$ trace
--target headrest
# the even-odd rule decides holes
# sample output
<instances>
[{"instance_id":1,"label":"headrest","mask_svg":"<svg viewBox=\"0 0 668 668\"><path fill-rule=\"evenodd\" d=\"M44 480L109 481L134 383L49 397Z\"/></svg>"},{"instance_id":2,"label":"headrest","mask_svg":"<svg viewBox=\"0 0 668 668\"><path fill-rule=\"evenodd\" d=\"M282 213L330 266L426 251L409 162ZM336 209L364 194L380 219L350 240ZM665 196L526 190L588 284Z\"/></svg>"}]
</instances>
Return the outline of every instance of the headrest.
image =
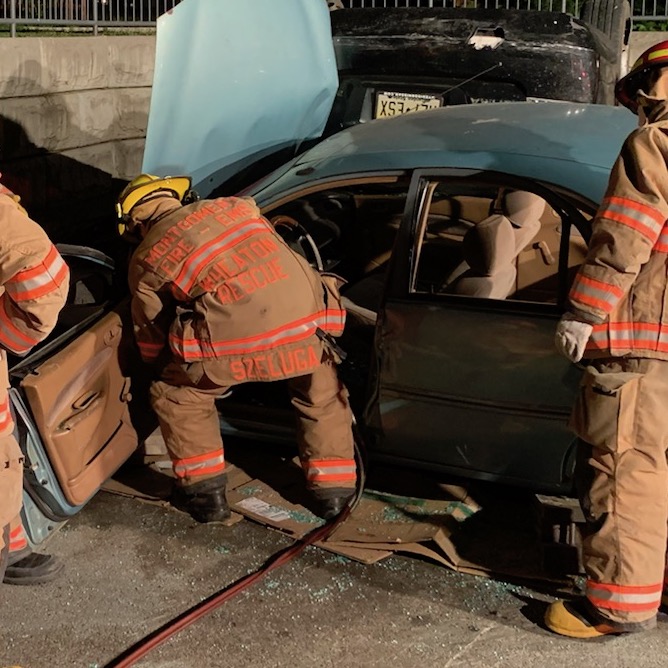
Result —
<instances>
[{"instance_id":1,"label":"headrest","mask_svg":"<svg viewBox=\"0 0 668 668\"><path fill-rule=\"evenodd\" d=\"M546 205L546 201L541 197L530 192L522 191L508 191L503 196L501 205L503 213L510 220L514 227L521 228L528 224L536 224L540 225L540 219L544 212Z\"/></svg>"},{"instance_id":2,"label":"headrest","mask_svg":"<svg viewBox=\"0 0 668 668\"><path fill-rule=\"evenodd\" d=\"M483 276L491 276L498 270L504 268L515 256L516 241L512 225L507 217L496 214L485 219L467 231L463 239L463 254L465 259L472 271Z\"/></svg>"}]
</instances>

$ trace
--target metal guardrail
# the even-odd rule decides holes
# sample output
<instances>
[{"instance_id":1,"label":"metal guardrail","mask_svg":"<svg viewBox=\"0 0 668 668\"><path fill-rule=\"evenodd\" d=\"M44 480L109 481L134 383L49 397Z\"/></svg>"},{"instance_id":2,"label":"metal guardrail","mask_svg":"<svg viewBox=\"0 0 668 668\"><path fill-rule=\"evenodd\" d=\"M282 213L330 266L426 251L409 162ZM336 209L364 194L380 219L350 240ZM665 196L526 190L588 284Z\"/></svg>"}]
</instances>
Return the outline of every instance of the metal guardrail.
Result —
<instances>
[{"instance_id":1,"label":"metal guardrail","mask_svg":"<svg viewBox=\"0 0 668 668\"><path fill-rule=\"evenodd\" d=\"M12 37L16 36L18 28L35 28L59 30L71 29L84 30L97 34L109 28L155 28L157 17L176 6L182 0L0 0L0 35L4 28ZM326 0L330 8L383 7L434 7L523 9L566 12L578 16L582 0ZM633 0L633 17L635 21L668 21L668 0Z\"/></svg>"},{"instance_id":2,"label":"metal guardrail","mask_svg":"<svg viewBox=\"0 0 668 668\"><path fill-rule=\"evenodd\" d=\"M527 10L557 11L579 16L582 0L328 0L328 4L332 8L399 7L435 7L458 8L497 8ZM668 0L631 0L633 17L634 21L659 21L668 22ZM603 2L600 11L604 11Z\"/></svg>"},{"instance_id":3,"label":"metal guardrail","mask_svg":"<svg viewBox=\"0 0 668 668\"><path fill-rule=\"evenodd\" d=\"M96 34L106 28L155 28L157 17L176 6L182 0L0 0L0 28L7 25L12 36L16 36L17 28L34 27L44 29L56 29L73 28L89 30Z\"/></svg>"},{"instance_id":4,"label":"metal guardrail","mask_svg":"<svg viewBox=\"0 0 668 668\"><path fill-rule=\"evenodd\" d=\"M668 3L664 0L659 1L657 0L635 0L633 4L634 10L633 15L634 21L657 21L668 22Z\"/></svg>"},{"instance_id":5,"label":"metal guardrail","mask_svg":"<svg viewBox=\"0 0 668 668\"><path fill-rule=\"evenodd\" d=\"M425 7L448 8L472 8L521 9L565 12L577 15L579 11L579 0L336 0L327 4L341 8L397 7Z\"/></svg>"}]
</instances>

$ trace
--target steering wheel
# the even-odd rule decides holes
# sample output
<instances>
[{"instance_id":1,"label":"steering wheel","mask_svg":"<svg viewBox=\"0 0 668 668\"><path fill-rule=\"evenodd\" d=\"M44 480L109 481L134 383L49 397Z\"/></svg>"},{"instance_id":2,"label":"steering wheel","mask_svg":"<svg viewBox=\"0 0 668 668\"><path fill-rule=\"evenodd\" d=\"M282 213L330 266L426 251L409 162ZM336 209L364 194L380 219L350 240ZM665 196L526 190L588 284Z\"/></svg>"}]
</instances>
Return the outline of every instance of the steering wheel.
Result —
<instances>
[{"instance_id":1,"label":"steering wheel","mask_svg":"<svg viewBox=\"0 0 668 668\"><path fill-rule=\"evenodd\" d=\"M310 265L320 271L324 270L322 258L316 243L304 226L295 219L290 216L284 215L278 215L270 219L270 221L278 233L291 248L307 259Z\"/></svg>"}]
</instances>

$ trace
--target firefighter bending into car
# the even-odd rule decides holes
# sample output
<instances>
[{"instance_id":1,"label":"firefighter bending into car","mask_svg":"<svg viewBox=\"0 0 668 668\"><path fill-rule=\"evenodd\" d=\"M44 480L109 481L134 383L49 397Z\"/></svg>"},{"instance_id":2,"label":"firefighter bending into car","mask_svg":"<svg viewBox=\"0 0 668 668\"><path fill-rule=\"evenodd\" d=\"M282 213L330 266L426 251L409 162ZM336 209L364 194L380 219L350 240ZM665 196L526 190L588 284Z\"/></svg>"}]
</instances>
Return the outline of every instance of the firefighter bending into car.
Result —
<instances>
[{"instance_id":1,"label":"firefighter bending into car","mask_svg":"<svg viewBox=\"0 0 668 668\"><path fill-rule=\"evenodd\" d=\"M41 227L29 218L16 195L0 183L0 380L2 384L0 391L0 580L9 584L37 584L52 580L62 570L62 562L51 555L32 552L20 516L23 482L23 455L14 436L14 427L8 394L9 380L6 352L22 355L47 336L56 324L58 313L65 303L69 285L69 269Z\"/></svg>"},{"instance_id":2,"label":"firefighter bending into car","mask_svg":"<svg viewBox=\"0 0 668 668\"><path fill-rule=\"evenodd\" d=\"M594 220L588 254L575 279L569 295L569 309L557 325L556 346L571 361L587 360L578 395L570 423L578 437L577 486L586 521L582 555L587 576L585 596L573 601L551 603L546 613L546 626L559 634L581 638L654 629L660 605L668 603L664 583L668 511L668 40L647 49L617 86L617 99L639 116L639 126L625 141L611 174L606 194Z\"/></svg>"},{"instance_id":3,"label":"firefighter bending into car","mask_svg":"<svg viewBox=\"0 0 668 668\"><path fill-rule=\"evenodd\" d=\"M226 481L224 452L215 400L233 386L250 381L286 380L298 425L298 444L301 463L319 515L328 519L338 514L352 497L356 481L351 414L347 392L338 379L336 369L336 345L331 337L342 334L345 317L338 292L338 278L315 272L306 260L288 247L250 198L223 198L190 202L190 177L160 177L142 174L129 183L118 198L119 232L139 243L130 261L129 274L134 332L143 361L156 367L149 395L171 459L176 481L170 503L201 522L224 521L230 514L225 495Z\"/></svg>"}]
</instances>

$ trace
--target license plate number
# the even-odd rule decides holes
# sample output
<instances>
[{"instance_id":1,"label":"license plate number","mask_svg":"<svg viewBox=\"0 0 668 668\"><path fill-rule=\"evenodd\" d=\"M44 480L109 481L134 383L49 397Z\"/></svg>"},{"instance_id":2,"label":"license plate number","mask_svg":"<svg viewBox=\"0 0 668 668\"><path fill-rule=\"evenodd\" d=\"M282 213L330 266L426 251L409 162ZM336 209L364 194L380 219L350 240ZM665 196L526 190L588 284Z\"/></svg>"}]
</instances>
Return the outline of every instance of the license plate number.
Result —
<instances>
[{"instance_id":1,"label":"license plate number","mask_svg":"<svg viewBox=\"0 0 668 668\"><path fill-rule=\"evenodd\" d=\"M376 94L375 118L385 118L402 114L437 108L442 106L442 101L439 96L424 94L396 93L383 91Z\"/></svg>"}]
</instances>

